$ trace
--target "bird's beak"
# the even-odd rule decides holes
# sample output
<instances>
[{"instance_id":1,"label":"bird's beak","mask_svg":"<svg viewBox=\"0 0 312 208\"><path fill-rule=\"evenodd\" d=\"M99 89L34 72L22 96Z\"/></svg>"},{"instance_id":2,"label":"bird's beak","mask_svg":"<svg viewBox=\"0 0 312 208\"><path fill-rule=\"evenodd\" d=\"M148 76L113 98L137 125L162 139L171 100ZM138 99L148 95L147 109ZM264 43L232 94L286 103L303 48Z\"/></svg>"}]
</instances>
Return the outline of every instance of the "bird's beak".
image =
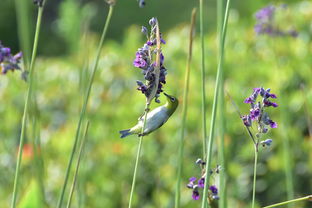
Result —
<instances>
[{"instance_id":1,"label":"bird's beak","mask_svg":"<svg viewBox=\"0 0 312 208\"><path fill-rule=\"evenodd\" d=\"M169 98L170 98L172 97L164 92L164 95Z\"/></svg>"}]
</instances>

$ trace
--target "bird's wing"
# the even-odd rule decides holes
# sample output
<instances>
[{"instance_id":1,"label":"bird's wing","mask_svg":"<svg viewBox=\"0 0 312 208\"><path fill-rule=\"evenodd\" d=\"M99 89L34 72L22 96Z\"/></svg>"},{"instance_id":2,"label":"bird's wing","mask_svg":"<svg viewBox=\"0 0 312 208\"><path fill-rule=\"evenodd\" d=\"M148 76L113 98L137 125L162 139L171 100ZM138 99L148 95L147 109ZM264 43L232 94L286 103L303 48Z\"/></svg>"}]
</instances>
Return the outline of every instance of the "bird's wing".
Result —
<instances>
[{"instance_id":1,"label":"bird's wing","mask_svg":"<svg viewBox=\"0 0 312 208\"><path fill-rule=\"evenodd\" d=\"M167 109L163 106L159 106L161 107L156 108L147 115L147 120L146 127L144 131L145 134L147 134L162 126L168 119L169 117L167 113L166 114Z\"/></svg>"}]
</instances>

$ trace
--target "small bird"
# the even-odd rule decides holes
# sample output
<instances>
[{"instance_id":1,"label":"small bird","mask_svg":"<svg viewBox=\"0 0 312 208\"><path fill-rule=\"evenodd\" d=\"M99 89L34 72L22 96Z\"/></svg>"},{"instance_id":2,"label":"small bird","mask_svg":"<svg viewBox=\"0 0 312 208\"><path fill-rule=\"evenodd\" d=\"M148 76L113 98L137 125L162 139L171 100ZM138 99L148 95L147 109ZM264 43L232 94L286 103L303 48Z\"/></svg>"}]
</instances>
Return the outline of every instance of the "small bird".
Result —
<instances>
[{"instance_id":1,"label":"small bird","mask_svg":"<svg viewBox=\"0 0 312 208\"><path fill-rule=\"evenodd\" d=\"M148 134L154 131L162 126L169 118L175 111L178 105L178 99L165 93L163 94L167 97L167 101L166 104L156 108L148 113L147 115L145 127L143 134L143 136ZM144 120L144 116L143 116L138 119L138 124L133 127L129 129L120 131L119 133L121 134L120 138L123 138L130 135L134 134L138 134L138 136L141 136Z\"/></svg>"}]
</instances>

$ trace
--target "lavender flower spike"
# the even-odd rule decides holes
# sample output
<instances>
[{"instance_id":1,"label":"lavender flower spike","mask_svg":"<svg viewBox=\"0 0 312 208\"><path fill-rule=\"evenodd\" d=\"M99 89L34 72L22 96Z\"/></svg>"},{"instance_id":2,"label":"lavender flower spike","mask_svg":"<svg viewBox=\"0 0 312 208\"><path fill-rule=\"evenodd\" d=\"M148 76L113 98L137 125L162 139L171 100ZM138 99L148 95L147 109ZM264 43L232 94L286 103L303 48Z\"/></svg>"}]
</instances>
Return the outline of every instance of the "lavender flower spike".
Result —
<instances>
[{"instance_id":1,"label":"lavender flower spike","mask_svg":"<svg viewBox=\"0 0 312 208\"><path fill-rule=\"evenodd\" d=\"M142 27L141 31L147 36L147 41L142 47L137 50L135 58L133 62L134 67L141 69L145 80L145 85L142 81L137 81L138 87L137 89L145 95L149 103L155 96L155 101L159 102L158 98L163 90L163 85L166 84L166 78L167 70L164 65L164 55L160 50L157 45L157 36L160 42L160 43L164 44L166 42L161 38L161 34L157 32L158 31L154 28L158 28L158 23L156 18L152 18L149 22L151 29L150 36L148 36L148 30L146 27Z\"/></svg>"},{"instance_id":2,"label":"lavender flower spike","mask_svg":"<svg viewBox=\"0 0 312 208\"><path fill-rule=\"evenodd\" d=\"M253 122L257 124L259 132L260 133L266 133L268 132L268 128L266 127L277 128L277 123L271 120L268 114L265 110L266 108L271 106L275 108L279 106L278 105L277 103L271 101L270 99L276 99L277 97L275 94L271 93L269 87L267 90L261 87L259 88L254 88L253 92L250 96L246 98L244 102L250 104L250 113L247 115L242 116L242 120L245 126L250 127L251 127ZM260 99L257 98L260 97Z\"/></svg>"},{"instance_id":3,"label":"lavender flower spike","mask_svg":"<svg viewBox=\"0 0 312 208\"><path fill-rule=\"evenodd\" d=\"M267 35L273 37L286 37L284 36L297 37L298 33L293 29L288 29L280 27L280 25L284 25L279 22L280 18L277 21L275 17L278 12L286 14L283 10L284 10L288 9L283 5L277 6L270 5L268 6L263 8L256 12L255 16L256 20L256 23L254 27L254 30L257 35ZM288 21L283 24L287 25Z\"/></svg>"},{"instance_id":4,"label":"lavender flower spike","mask_svg":"<svg viewBox=\"0 0 312 208\"><path fill-rule=\"evenodd\" d=\"M10 71L14 72L14 70L19 70L21 69L19 65L22 57L22 52L20 52L16 54L13 56L11 53L11 49L3 46L0 41L0 70L2 74L6 74L9 70Z\"/></svg>"},{"instance_id":5,"label":"lavender flower spike","mask_svg":"<svg viewBox=\"0 0 312 208\"><path fill-rule=\"evenodd\" d=\"M271 5L269 6L268 6L259 10L255 15L256 19L260 21L266 22L272 19L275 11L275 7Z\"/></svg>"}]
</instances>

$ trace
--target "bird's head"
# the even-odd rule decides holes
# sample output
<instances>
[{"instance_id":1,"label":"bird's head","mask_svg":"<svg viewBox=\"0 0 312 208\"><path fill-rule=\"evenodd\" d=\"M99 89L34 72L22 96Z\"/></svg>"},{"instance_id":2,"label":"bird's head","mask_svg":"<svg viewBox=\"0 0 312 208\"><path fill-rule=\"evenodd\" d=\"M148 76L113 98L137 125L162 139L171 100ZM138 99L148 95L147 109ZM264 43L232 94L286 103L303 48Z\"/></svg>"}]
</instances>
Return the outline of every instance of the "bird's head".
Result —
<instances>
[{"instance_id":1,"label":"bird's head","mask_svg":"<svg viewBox=\"0 0 312 208\"><path fill-rule=\"evenodd\" d=\"M169 113L169 115L172 115L175 111L178 105L179 104L178 99L173 96L169 95L165 93L163 94L165 95L167 99L167 103L166 105L168 109Z\"/></svg>"}]
</instances>

